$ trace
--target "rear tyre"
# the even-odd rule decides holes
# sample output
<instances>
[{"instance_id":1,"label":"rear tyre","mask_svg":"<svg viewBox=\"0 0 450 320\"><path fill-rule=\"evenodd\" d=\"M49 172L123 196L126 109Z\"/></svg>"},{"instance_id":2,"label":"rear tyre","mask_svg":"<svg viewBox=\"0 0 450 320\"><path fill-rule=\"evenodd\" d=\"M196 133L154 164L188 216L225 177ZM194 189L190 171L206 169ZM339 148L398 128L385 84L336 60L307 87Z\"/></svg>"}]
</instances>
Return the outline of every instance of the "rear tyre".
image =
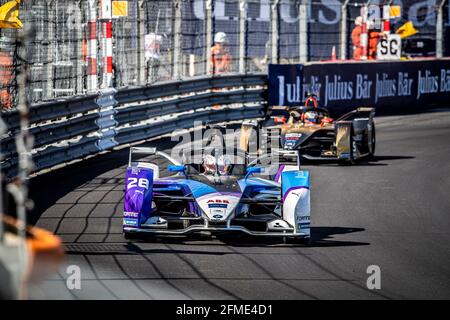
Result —
<instances>
[{"instance_id":1,"label":"rear tyre","mask_svg":"<svg viewBox=\"0 0 450 320\"><path fill-rule=\"evenodd\" d=\"M311 237L305 237L301 239L299 239L301 244L305 246L310 246L312 242L311 241Z\"/></svg>"},{"instance_id":2,"label":"rear tyre","mask_svg":"<svg viewBox=\"0 0 450 320\"><path fill-rule=\"evenodd\" d=\"M353 129L352 127L350 138L350 145L351 147L350 152L350 156L349 163L353 165L354 164L356 163L356 158L357 146L355 141L354 140L354 134Z\"/></svg>"},{"instance_id":3,"label":"rear tyre","mask_svg":"<svg viewBox=\"0 0 450 320\"><path fill-rule=\"evenodd\" d=\"M369 159L373 159L375 155L376 145L376 133L375 126L373 123L372 128L373 126L372 132L372 136L370 137L371 141L371 148L369 145Z\"/></svg>"}]
</instances>

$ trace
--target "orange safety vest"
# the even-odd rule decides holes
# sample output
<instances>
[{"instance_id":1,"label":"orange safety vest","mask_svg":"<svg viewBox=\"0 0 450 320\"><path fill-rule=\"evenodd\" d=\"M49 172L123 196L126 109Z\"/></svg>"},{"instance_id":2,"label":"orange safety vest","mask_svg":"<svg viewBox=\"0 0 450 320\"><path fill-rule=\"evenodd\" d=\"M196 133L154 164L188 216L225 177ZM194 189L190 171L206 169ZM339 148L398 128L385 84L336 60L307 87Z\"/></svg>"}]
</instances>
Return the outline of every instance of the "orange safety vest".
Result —
<instances>
[{"instance_id":1,"label":"orange safety vest","mask_svg":"<svg viewBox=\"0 0 450 320\"><path fill-rule=\"evenodd\" d=\"M12 79L12 75L13 61L12 57L8 54L3 52L0 52L0 84L3 88L4 87L9 85Z\"/></svg>"},{"instance_id":2,"label":"orange safety vest","mask_svg":"<svg viewBox=\"0 0 450 320\"><path fill-rule=\"evenodd\" d=\"M381 33L376 31L369 31L368 38L369 38L368 42L369 46L368 51L368 59L370 60L374 60L376 59L377 49L378 44Z\"/></svg>"},{"instance_id":3,"label":"orange safety vest","mask_svg":"<svg viewBox=\"0 0 450 320\"><path fill-rule=\"evenodd\" d=\"M353 57L356 60L360 60L361 55L362 51L362 48L360 44L360 40L362 31L362 27L360 26L356 26L353 30L351 35L353 46L354 46Z\"/></svg>"},{"instance_id":4,"label":"orange safety vest","mask_svg":"<svg viewBox=\"0 0 450 320\"><path fill-rule=\"evenodd\" d=\"M9 88L11 84L13 73L13 61L12 57L8 54L0 51L0 103L1 109L10 109L12 106L12 102L11 95L9 91Z\"/></svg>"},{"instance_id":5,"label":"orange safety vest","mask_svg":"<svg viewBox=\"0 0 450 320\"><path fill-rule=\"evenodd\" d=\"M11 94L7 91L9 90L1 89L0 90L0 104L1 108L0 109L11 109L12 107L12 99Z\"/></svg>"},{"instance_id":6,"label":"orange safety vest","mask_svg":"<svg viewBox=\"0 0 450 320\"><path fill-rule=\"evenodd\" d=\"M88 48L86 39L83 39L82 42L82 61L87 61Z\"/></svg>"},{"instance_id":7,"label":"orange safety vest","mask_svg":"<svg viewBox=\"0 0 450 320\"><path fill-rule=\"evenodd\" d=\"M230 68L231 56L228 51L229 50L224 50L224 49L221 45L217 44L211 48L211 57L212 73L214 74L218 74L231 71L230 70Z\"/></svg>"}]
</instances>

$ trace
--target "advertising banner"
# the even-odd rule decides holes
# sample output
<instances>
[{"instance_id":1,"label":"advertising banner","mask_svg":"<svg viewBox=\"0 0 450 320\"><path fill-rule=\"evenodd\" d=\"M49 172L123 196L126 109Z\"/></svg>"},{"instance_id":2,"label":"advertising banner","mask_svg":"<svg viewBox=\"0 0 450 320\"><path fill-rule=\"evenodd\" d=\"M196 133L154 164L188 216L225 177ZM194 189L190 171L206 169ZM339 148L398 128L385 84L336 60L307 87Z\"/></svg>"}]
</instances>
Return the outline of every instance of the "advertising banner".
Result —
<instances>
[{"instance_id":1,"label":"advertising banner","mask_svg":"<svg viewBox=\"0 0 450 320\"><path fill-rule=\"evenodd\" d=\"M287 65L269 64L268 72L269 72L268 78L269 82L269 106L298 106L304 99L301 86L303 75L303 65L297 64Z\"/></svg>"},{"instance_id":2,"label":"advertising banner","mask_svg":"<svg viewBox=\"0 0 450 320\"><path fill-rule=\"evenodd\" d=\"M445 106L450 100L450 59L437 59L433 60L423 60L392 62L318 63L306 65L302 69L297 66L271 66L269 73L269 106L283 105L288 106L303 104L292 102L294 97L300 96L303 102L306 93L311 92L318 95L319 105L330 109L331 113L341 113L359 107L374 107L392 111L434 106ZM297 75L293 75L294 68L300 70ZM296 80L301 77L300 83Z\"/></svg>"}]
</instances>

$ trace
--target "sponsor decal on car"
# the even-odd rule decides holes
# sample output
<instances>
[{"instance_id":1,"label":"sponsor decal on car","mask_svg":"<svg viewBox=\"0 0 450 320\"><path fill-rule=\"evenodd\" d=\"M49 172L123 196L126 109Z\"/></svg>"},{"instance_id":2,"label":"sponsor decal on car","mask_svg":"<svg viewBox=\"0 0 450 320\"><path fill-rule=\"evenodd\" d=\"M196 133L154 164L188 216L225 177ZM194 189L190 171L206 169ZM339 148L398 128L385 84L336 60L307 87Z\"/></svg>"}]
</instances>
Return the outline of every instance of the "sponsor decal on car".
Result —
<instances>
[{"instance_id":1,"label":"sponsor decal on car","mask_svg":"<svg viewBox=\"0 0 450 320\"><path fill-rule=\"evenodd\" d=\"M218 209L211 209L210 212L210 217L212 217L212 220L222 220L224 217L226 213L226 210L224 209L220 209L216 208Z\"/></svg>"},{"instance_id":2,"label":"sponsor decal on car","mask_svg":"<svg viewBox=\"0 0 450 320\"><path fill-rule=\"evenodd\" d=\"M300 139L302 136L302 134L300 133L288 133L285 135L285 139L288 140L300 140Z\"/></svg>"},{"instance_id":3,"label":"sponsor decal on car","mask_svg":"<svg viewBox=\"0 0 450 320\"><path fill-rule=\"evenodd\" d=\"M211 199L207 201L208 204L215 203L220 203L229 204L229 201L225 199L221 200L223 199Z\"/></svg>"},{"instance_id":4,"label":"sponsor decal on car","mask_svg":"<svg viewBox=\"0 0 450 320\"><path fill-rule=\"evenodd\" d=\"M124 218L137 218L139 217L139 213L135 212L124 212Z\"/></svg>"},{"instance_id":5,"label":"sponsor decal on car","mask_svg":"<svg viewBox=\"0 0 450 320\"><path fill-rule=\"evenodd\" d=\"M138 220L136 219L132 219L124 218L123 220L123 224L127 226L138 226Z\"/></svg>"},{"instance_id":6,"label":"sponsor decal on car","mask_svg":"<svg viewBox=\"0 0 450 320\"><path fill-rule=\"evenodd\" d=\"M229 203L229 201L225 199L211 199L207 201L208 207L209 208L227 208Z\"/></svg>"},{"instance_id":7,"label":"sponsor decal on car","mask_svg":"<svg viewBox=\"0 0 450 320\"><path fill-rule=\"evenodd\" d=\"M226 204L214 203L212 204L208 204L208 207L211 208L226 208L229 206Z\"/></svg>"}]
</instances>

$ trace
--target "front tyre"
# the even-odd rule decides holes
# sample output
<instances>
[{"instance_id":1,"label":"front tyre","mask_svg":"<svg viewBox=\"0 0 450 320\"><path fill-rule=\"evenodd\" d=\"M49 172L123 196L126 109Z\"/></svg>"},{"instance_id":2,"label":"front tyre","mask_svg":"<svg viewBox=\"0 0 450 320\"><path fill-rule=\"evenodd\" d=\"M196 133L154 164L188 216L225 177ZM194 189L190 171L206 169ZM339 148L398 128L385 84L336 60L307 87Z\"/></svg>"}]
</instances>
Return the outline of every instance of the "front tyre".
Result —
<instances>
[{"instance_id":1,"label":"front tyre","mask_svg":"<svg viewBox=\"0 0 450 320\"><path fill-rule=\"evenodd\" d=\"M124 232L123 235L126 240L133 240L137 239L137 235L134 233Z\"/></svg>"},{"instance_id":2,"label":"front tyre","mask_svg":"<svg viewBox=\"0 0 450 320\"><path fill-rule=\"evenodd\" d=\"M311 237L286 237L285 239L285 243L292 244L298 244L304 246L309 246L312 244Z\"/></svg>"}]
</instances>

